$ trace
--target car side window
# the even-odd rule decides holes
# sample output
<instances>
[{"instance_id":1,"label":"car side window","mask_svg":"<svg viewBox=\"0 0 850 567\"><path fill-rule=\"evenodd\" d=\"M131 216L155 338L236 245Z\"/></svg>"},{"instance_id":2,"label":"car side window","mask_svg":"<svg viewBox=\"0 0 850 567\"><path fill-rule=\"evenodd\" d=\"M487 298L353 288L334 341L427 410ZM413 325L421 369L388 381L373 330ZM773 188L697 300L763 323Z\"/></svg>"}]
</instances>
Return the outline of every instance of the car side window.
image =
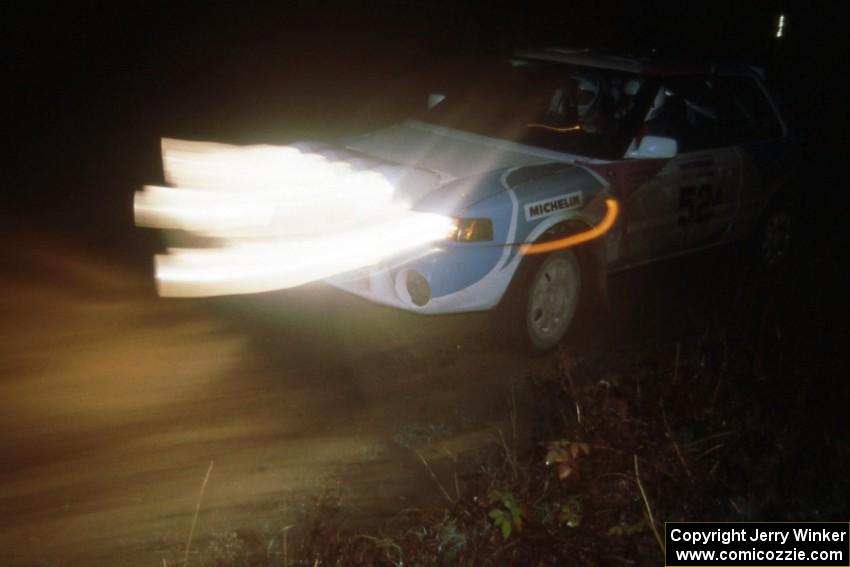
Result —
<instances>
[{"instance_id":1,"label":"car side window","mask_svg":"<svg viewBox=\"0 0 850 567\"><path fill-rule=\"evenodd\" d=\"M725 145L726 140L723 134L721 113L713 83L709 77L680 76L670 78L663 82L646 122L646 129L649 134L673 138L677 141L681 152L699 151Z\"/></svg>"},{"instance_id":2,"label":"car side window","mask_svg":"<svg viewBox=\"0 0 850 567\"><path fill-rule=\"evenodd\" d=\"M612 159L621 157L625 148L632 139L647 106L646 79L637 75L593 69L576 69L551 88L545 111L536 119L527 123L528 132L520 139L527 144L562 152L586 154Z\"/></svg>"},{"instance_id":3,"label":"car side window","mask_svg":"<svg viewBox=\"0 0 850 567\"><path fill-rule=\"evenodd\" d=\"M737 143L760 139L768 139L781 137L784 133L782 127L772 106L761 88L752 77L742 76L719 76L715 78L724 108L724 128L730 137L732 143Z\"/></svg>"}]
</instances>

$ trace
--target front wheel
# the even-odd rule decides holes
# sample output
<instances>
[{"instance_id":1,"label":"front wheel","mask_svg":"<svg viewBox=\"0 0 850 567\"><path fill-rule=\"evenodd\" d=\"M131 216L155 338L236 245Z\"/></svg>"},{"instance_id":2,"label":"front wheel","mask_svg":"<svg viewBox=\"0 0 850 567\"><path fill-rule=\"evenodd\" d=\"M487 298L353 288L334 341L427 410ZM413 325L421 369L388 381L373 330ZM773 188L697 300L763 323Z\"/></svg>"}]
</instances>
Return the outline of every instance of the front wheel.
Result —
<instances>
[{"instance_id":1,"label":"front wheel","mask_svg":"<svg viewBox=\"0 0 850 567\"><path fill-rule=\"evenodd\" d=\"M576 315L582 290L580 262L575 252L571 250L560 250L530 264L520 287L514 324L519 335L518 339L528 349L539 352L544 352L557 346L567 333Z\"/></svg>"}]
</instances>

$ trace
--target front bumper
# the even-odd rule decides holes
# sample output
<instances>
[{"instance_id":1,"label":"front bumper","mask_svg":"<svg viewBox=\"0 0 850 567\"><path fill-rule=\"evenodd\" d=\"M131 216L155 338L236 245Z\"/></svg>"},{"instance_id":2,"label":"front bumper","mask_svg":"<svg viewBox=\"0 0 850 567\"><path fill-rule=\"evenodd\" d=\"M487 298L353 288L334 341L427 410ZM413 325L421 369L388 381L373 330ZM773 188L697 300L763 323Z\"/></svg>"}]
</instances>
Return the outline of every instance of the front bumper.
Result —
<instances>
[{"instance_id":1,"label":"front bumper","mask_svg":"<svg viewBox=\"0 0 850 567\"><path fill-rule=\"evenodd\" d=\"M442 314L491 310L499 303L512 279L520 260L517 246L461 246L432 248L413 258L379 265L350 272L324 280L330 285L377 303L420 314Z\"/></svg>"}]
</instances>

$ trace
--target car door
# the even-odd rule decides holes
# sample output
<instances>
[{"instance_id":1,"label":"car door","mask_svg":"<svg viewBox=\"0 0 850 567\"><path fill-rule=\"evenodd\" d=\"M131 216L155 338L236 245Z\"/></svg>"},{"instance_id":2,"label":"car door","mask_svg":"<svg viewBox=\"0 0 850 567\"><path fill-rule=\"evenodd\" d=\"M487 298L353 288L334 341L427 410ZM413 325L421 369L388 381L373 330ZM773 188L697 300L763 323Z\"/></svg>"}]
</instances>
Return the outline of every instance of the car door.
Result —
<instances>
[{"instance_id":1,"label":"car door","mask_svg":"<svg viewBox=\"0 0 850 567\"><path fill-rule=\"evenodd\" d=\"M675 253L684 247L685 228L679 224L679 207L682 172L675 158L666 163L653 159L637 159L624 162L626 166L617 179L621 186L619 191L623 204L623 226L616 263L617 267L641 263Z\"/></svg>"},{"instance_id":2,"label":"car door","mask_svg":"<svg viewBox=\"0 0 850 567\"><path fill-rule=\"evenodd\" d=\"M729 145L723 130L723 122L712 76L676 76L665 79L653 106L649 112L644 131L650 134L676 139L678 146L677 155L661 173L658 181L668 185L661 190L666 196L666 209L657 211L665 217L658 225L666 228L666 232L657 231L647 237L657 239L654 249L673 253L714 243L726 233L734 217L737 206L740 181L740 158L737 149Z\"/></svg>"},{"instance_id":3,"label":"car door","mask_svg":"<svg viewBox=\"0 0 850 567\"><path fill-rule=\"evenodd\" d=\"M682 153L674 160L678 175L677 225L682 229L683 248L689 249L718 242L728 231L737 207L738 190L740 177L739 154L736 149L729 147L717 147L709 149Z\"/></svg>"}]
</instances>

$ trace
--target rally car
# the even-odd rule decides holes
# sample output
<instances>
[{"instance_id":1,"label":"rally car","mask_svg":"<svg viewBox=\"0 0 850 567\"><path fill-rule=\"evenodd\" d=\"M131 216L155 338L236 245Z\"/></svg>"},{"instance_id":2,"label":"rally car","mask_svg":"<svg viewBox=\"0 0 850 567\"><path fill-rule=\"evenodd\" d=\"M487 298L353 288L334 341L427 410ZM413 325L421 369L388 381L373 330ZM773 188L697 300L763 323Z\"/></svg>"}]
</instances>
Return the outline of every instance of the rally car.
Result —
<instances>
[{"instance_id":1,"label":"rally car","mask_svg":"<svg viewBox=\"0 0 850 567\"><path fill-rule=\"evenodd\" d=\"M412 211L451 220L426 242L376 255L368 261L350 262L339 273L315 272L331 284L375 302L422 314L436 314L503 309L522 344L538 352L556 347L570 328L580 303L604 297L607 273L742 238L760 227L761 259L768 267L780 263L788 253L791 224L786 200L796 152L785 121L758 71L745 65L682 65L584 50L545 49L520 52L506 61L470 70L467 85L452 85L428 96L428 109L412 120L331 145L301 146L299 152L318 154L336 163L354 164L358 171L378 172L391 187L387 200L403 200ZM161 286L180 285L187 271L158 272ZM392 231L364 246L374 249L396 240ZM299 212L283 225L329 216ZM334 205L326 198L314 210ZM320 242L314 250L331 249Z\"/></svg>"},{"instance_id":2,"label":"rally car","mask_svg":"<svg viewBox=\"0 0 850 567\"><path fill-rule=\"evenodd\" d=\"M406 262L365 269L361 278L341 277L339 286L371 300L422 313L439 313L487 310L509 302L521 339L534 350L553 348L567 332L581 300L604 294L605 276L611 272L744 237L762 226L762 260L769 266L780 263L789 250L790 216L783 203L796 152L786 124L758 71L746 66L674 65L583 50L545 49L518 53L503 65L479 72L473 85L457 93L433 93L430 110L414 120L347 141L347 146L369 156L433 172L439 180L416 203L418 209L443 213L459 220L455 237L435 252Z\"/></svg>"}]
</instances>

